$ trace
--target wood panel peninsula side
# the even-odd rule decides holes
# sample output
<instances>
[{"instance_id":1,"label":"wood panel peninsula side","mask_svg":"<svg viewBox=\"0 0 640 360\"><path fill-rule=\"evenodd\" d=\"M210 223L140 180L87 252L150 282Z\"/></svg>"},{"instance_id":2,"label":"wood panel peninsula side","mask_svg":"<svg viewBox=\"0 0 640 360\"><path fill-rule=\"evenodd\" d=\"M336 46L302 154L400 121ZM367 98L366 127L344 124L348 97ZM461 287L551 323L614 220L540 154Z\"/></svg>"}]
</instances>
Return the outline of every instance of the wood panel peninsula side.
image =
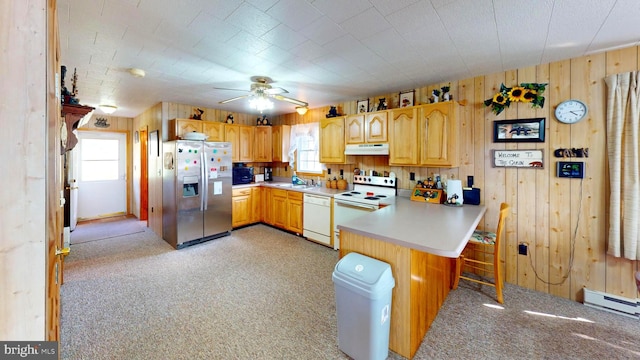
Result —
<instances>
[{"instance_id":1,"label":"wood panel peninsula side","mask_svg":"<svg viewBox=\"0 0 640 360\"><path fill-rule=\"evenodd\" d=\"M376 211L339 226L340 232L340 258L353 251L385 262L390 264L396 284L392 291L391 317L389 347L392 351L411 359L415 354L450 290L456 258L460 255L472 233L486 212L485 206L466 205L461 207L450 207L432 203L413 202L406 198L396 197L395 204Z\"/></svg>"}]
</instances>

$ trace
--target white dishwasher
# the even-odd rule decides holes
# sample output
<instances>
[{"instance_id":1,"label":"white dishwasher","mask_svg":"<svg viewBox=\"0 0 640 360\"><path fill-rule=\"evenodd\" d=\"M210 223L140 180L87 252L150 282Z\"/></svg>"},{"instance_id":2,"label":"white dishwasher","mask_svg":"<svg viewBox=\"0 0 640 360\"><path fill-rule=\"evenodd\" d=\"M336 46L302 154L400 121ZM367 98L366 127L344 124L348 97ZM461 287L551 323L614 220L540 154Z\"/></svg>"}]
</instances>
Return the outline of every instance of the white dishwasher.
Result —
<instances>
[{"instance_id":1,"label":"white dishwasher","mask_svg":"<svg viewBox=\"0 0 640 360\"><path fill-rule=\"evenodd\" d=\"M331 247L331 197L318 195L304 193L303 223L303 236Z\"/></svg>"}]
</instances>

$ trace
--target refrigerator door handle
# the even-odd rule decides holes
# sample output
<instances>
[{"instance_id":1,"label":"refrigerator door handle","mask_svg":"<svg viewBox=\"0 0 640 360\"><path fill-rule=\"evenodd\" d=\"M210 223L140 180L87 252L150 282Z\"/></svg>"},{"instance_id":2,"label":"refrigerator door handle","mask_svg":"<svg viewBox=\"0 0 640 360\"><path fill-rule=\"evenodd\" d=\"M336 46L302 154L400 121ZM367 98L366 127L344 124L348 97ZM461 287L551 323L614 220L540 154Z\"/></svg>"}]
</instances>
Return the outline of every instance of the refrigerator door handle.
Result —
<instances>
[{"instance_id":1,"label":"refrigerator door handle","mask_svg":"<svg viewBox=\"0 0 640 360\"><path fill-rule=\"evenodd\" d=\"M205 199L207 194L206 189L206 183L204 180L204 168L203 157L202 152L204 151L203 148L200 154L200 166L201 186L201 192L200 201L201 199L200 207L200 211L204 211L205 207L206 199Z\"/></svg>"},{"instance_id":2,"label":"refrigerator door handle","mask_svg":"<svg viewBox=\"0 0 640 360\"><path fill-rule=\"evenodd\" d=\"M208 208L209 185L207 156L206 155L206 145L203 144L203 150L201 153L201 160L203 188L203 210L207 210Z\"/></svg>"}]
</instances>

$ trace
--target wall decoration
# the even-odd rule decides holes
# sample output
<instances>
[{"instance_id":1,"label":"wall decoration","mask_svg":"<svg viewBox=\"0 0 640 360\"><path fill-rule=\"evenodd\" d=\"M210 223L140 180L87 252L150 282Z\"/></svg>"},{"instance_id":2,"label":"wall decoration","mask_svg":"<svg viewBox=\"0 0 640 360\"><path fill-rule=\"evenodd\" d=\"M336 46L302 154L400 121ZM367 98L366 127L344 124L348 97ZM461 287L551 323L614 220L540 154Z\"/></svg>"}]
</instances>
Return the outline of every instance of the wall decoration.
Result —
<instances>
[{"instance_id":1,"label":"wall decoration","mask_svg":"<svg viewBox=\"0 0 640 360\"><path fill-rule=\"evenodd\" d=\"M96 118L96 120L94 124L96 128L106 128L110 127L110 124L108 123L106 118Z\"/></svg>"},{"instance_id":2,"label":"wall decoration","mask_svg":"<svg viewBox=\"0 0 640 360\"><path fill-rule=\"evenodd\" d=\"M545 138L545 118L533 118L531 119L508 120L494 121L494 142L544 142Z\"/></svg>"},{"instance_id":3,"label":"wall decoration","mask_svg":"<svg viewBox=\"0 0 640 360\"><path fill-rule=\"evenodd\" d=\"M575 157L580 158L585 157L589 157L589 148L573 148L569 149L559 148L554 151L554 155L556 158L567 157Z\"/></svg>"},{"instance_id":4,"label":"wall decoration","mask_svg":"<svg viewBox=\"0 0 640 360\"><path fill-rule=\"evenodd\" d=\"M499 92L497 93L491 98L484 101L484 105L490 107L493 112L498 115L513 102L518 102L531 103L532 107L537 108L535 107L543 108L545 99L542 95L545 90L547 84L529 83L521 83L520 86L516 86L511 88L507 87L503 84L501 84Z\"/></svg>"},{"instance_id":5,"label":"wall decoration","mask_svg":"<svg viewBox=\"0 0 640 360\"><path fill-rule=\"evenodd\" d=\"M413 106L414 102L415 90L411 90L411 91L400 92L399 95L399 106L400 108Z\"/></svg>"},{"instance_id":6,"label":"wall decoration","mask_svg":"<svg viewBox=\"0 0 640 360\"><path fill-rule=\"evenodd\" d=\"M365 113L369 111L369 99L365 99L367 100L358 100L357 103L357 113Z\"/></svg>"},{"instance_id":7,"label":"wall decoration","mask_svg":"<svg viewBox=\"0 0 640 360\"><path fill-rule=\"evenodd\" d=\"M534 149L530 150L492 150L493 156L492 167L511 167L534 168L543 168L543 150L539 149Z\"/></svg>"}]
</instances>

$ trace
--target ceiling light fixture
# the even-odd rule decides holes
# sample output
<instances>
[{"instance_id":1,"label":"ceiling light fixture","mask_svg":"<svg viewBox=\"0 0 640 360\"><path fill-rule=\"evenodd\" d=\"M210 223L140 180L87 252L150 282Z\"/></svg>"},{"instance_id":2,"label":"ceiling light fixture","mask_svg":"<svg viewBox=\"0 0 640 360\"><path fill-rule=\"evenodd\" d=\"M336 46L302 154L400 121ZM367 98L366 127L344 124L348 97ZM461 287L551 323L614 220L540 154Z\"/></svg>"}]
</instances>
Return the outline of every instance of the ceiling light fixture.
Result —
<instances>
[{"instance_id":1,"label":"ceiling light fixture","mask_svg":"<svg viewBox=\"0 0 640 360\"><path fill-rule=\"evenodd\" d=\"M131 75L135 77L140 78L144 77L146 74L144 70L136 68L132 68L128 69L128 71Z\"/></svg>"},{"instance_id":2,"label":"ceiling light fixture","mask_svg":"<svg viewBox=\"0 0 640 360\"><path fill-rule=\"evenodd\" d=\"M117 107L113 105L99 105L100 110L106 114L111 114L117 110Z\"/></svg>"},{"instance_id":3,"label":"ceiling light fixture","mask_svg":"<svg viewBox=\"0 0 640 360\"><path fill-rule=\"evenodd\" d=\"M308 107L306 106L300 106L295 108L297 113L300 115L305 115L307 113L308 109Z\"/></svg>"},{"instance_id":4,"label":"ceiling light fixture","mask_svg":"<svg viewBox=\"0 0 640 360\"><path fill-rule=\"evenodd\" d=\"M252 98L249 101L250 107L257 110L261 113L265 110L269 110L273 109L274 105L272 101L271 101L267 98L263 96L260 96Z\"/></svg>"}]
</instances>

